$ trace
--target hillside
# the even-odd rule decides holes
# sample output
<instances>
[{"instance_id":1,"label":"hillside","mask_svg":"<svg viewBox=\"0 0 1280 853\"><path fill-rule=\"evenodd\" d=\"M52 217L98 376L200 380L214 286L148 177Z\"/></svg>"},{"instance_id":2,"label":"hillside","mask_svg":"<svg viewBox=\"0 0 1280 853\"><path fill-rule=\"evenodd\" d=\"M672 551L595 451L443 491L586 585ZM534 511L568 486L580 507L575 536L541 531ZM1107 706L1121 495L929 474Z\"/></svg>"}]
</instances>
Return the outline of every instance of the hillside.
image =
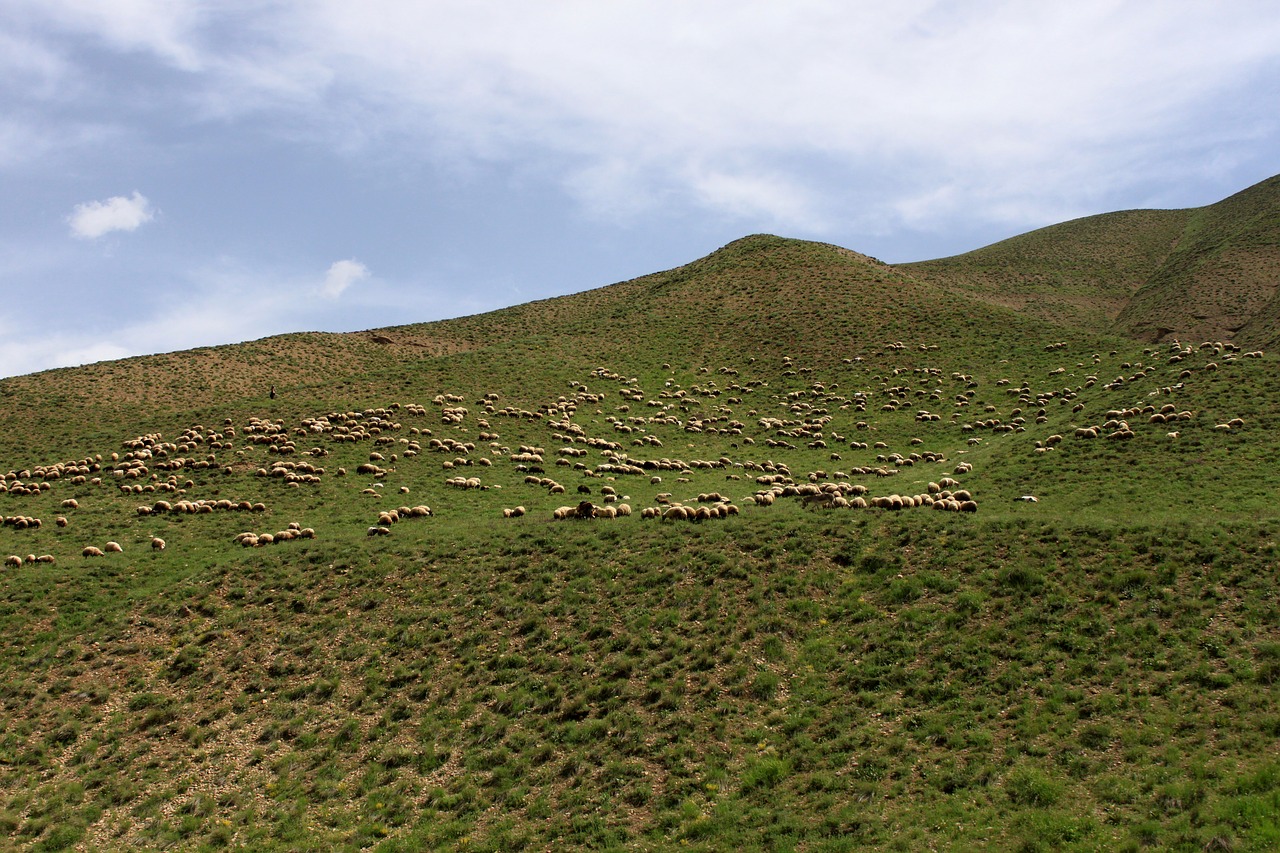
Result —
<instances>
[{"instance_id":1,"label":"hillside","mask_svg":"<svg viewBox=\"0 0 1280 853\"><path fill-rule=\"evenodd\" d=\"M1278 285L1280 281L1280 179L1279 175L1205 208L1169 211L1139 210L1092 216L1034 231L960 256L899 266L904 272L1062 326L1101 329L1145 341L1190 340L1230 340L1246 348L1275 346Z\"/></svg>"},{"instance_id":2,"label":"hillside","mask_svg":"<svg viewBox=\"0 0 1280 853\"><path fill-rule=\"evenodd\" d=\"M1174 335L1190 338L1232 339L1248 347L1273 345L1277 339L1268 335L1270 328L1264 316L1274 316L1276 299L1280 294L1280 175L1208 207L1194 211L1168 256L1116 319L1116 330L1144 340L1158 340Z\"/></svg>"},{"instance_id":3,"label":"hillside","mask_svg":"<svg viewBox=\"0 0 1280 853\"><path fill-rule=\"evenodd\" d=\"M0 838L12 849L386 850L747 849L1273 850L1280 842L1280 639L1277 579L1279 511L1265 473L1280 449L1280 376L1274 355L1220 340L1147 343L1088 328L1169 265L1173 233L1261 233L1244 204L1218 214L1116 214L929 267L890 267L840 247L755 234L672 271L482 315L347 335L298 335L0 380L0 672ZM997 259L1022 268L1023 301L983 290L1000 279ZM1056 289L1084 250L1096 252L1068 301ZM969 262L991 278L940 275Z\"/></svg>"}]
</instances>

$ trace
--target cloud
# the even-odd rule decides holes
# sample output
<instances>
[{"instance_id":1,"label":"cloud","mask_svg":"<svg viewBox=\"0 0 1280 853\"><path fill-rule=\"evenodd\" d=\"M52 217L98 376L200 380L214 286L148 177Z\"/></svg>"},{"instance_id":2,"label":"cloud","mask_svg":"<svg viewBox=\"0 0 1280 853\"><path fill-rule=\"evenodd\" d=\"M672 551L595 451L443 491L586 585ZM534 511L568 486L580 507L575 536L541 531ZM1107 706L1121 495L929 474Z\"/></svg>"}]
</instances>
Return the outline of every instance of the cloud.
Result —
<instances>
[{"instance_id":1,"label":"cloud","mask_svg":"<svg viewBox=\"0 0 1280 853\"><path fill-rule=\"evenodd\" d=\"M1173 174L1212 169L1205 154L1221 146L1186 144L1211 132L1235 141L1274 133L1274 119L1257 108L1280 61L1280 20L1266 0L1171 0L1158 6L1081 0L1068 4L1016 4L1001 0L903 0L893 5L806 0L783 4L752 0L617 2L554 0L539 4L321 0L264 4L174 4L156 0L123 0L106 6L86 0L14 0L32 22L185 72L167 77L150 109L196 121L240 122L257 132L318 143L353 159L374 152L411 161L442 158L517 165L554 180L590 214L662 212L672 206L739 219L743 209L778 227L826 230L855 219L890 221L904 204L915 222L942 227L959 211L993 199L1001 212L1036 209L1036 198L1054 199L1052 210L1094 203ZM1249 86L1256 92L1234 112L1197 122L1205 107ZM955 203L928 208L931 190ZM835 181L810 168L831 163Z\"/></svg>"},{"instance_id":2,"label":"cloud","mask_svg":"<svg viewBox=\"0 0 1280 853\"><path fill-rule=\"evenodd\" d=\"M154 214L147 198L135 190L130 197L116 196L103 201L94 201L78 204L68 218L72 236L83 239L95 239L113 231L134 231L143 224L154 219Z\"/></svg>"},{"instance_id":3,"label":"cloud","mask_svg":"<svg viewBox=\"0 0 1280 853\"><path fill-rule=\"evenodd\" d=\"M320 291L321 295L330 299L336 299L344 293L352 284L369 278L371 274L370 270L363 264L353 259L335 261L328 269Z\"/></svg>"}]
</instances>

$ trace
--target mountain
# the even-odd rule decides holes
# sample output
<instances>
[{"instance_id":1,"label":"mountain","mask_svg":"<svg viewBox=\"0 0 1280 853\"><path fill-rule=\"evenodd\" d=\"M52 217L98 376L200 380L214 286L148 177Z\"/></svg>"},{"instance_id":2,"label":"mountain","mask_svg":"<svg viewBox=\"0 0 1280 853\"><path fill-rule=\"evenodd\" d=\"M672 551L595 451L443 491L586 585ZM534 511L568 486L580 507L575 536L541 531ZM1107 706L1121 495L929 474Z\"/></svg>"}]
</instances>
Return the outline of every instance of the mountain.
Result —
<instances>
[{"instance_id":1,"label":"mountain","mask_svg":"<svg viewBox=\"0 0 1280 853\"><path fill-rule=\"evenodd\" d=\"M1242 344L1273 339L1278 311L1265 296L1274 182L1198 211L1118 213L1066 223L952 259L894 267L838 246L753 234L676 269L486 314L340 335L305 333L0 380L0 848L41 850L720 850L726 849L1275 850L1280 842L1279 508L1267 474L1280 451L1280 376L1276 356ZM1213 317L1239 331L1174 341ZM1209 310L1233 286L1258 293Z\"/></svg>"},{"instance_id":2,"label":"mountain","mask_svg":"<svg viewBox=\"0 0 1280 853\"><path fill-rule=\"evenodd\" d=\"M1092 216L1034 231L960 256L899 266L905 272L1061 326L1100 329L1150 342L1178 339L1234 341L1247 349L1277 344L1277 291L1280 281L1280 179L1278 175L1219 202L1202 208L1170 211L1140 210Z\"/></svg>"}]
</instances>

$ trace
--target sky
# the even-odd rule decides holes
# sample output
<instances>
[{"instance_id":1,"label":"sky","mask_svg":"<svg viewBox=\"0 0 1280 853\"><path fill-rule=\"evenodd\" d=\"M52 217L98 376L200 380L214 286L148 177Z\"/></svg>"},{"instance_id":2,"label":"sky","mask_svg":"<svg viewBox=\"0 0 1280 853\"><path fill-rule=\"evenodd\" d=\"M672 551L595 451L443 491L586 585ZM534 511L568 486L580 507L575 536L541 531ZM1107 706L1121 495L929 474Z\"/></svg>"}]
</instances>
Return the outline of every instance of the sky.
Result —
<instances>
[{"instance_id":1,"label":"sky","mask_svg":"<svg viewBox=\"0 0 1280 853\"><path fill-rule=\"evenodd\" d=\"M304 331L352 331L456 317L598 287L691 262L744 235L764 232L837 244L894 263L950 256L1046 225L1119 209L1201 207L1280 172L1280 17L1272 0L894 0L541 0L217 0L0 0L0 376Z\"/></svg>"}]
</instances>

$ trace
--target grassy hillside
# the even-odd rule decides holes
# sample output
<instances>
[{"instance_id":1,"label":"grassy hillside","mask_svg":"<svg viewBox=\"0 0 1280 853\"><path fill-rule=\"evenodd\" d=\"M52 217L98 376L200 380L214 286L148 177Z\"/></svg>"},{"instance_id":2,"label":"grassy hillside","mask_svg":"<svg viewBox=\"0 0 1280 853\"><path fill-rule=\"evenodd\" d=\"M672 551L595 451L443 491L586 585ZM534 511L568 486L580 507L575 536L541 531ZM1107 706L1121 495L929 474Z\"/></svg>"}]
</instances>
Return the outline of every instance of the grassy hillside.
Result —
<instances>
[{"instance_id":1,"label":"grassy hillside","mask_svg":"<svg viewBox=\"0 0 1280 853\"><path fill-rule=\"evenodd\" d=\"M1153 346L1060 325L833 246L754 235L677 270L475 317L343 336L296 336L0 381L0 555L18 558L0 577L0 835L9 847L39 849L798 849L1273 849L1280 840L1277 548L1280 514L1264 472L1280 448L1280 376L1275 360L1224 347ZM1132 257L1098 265L1137 269Z\"/></svg>"},{"instance_id":2,"label":"grassy hillside","mask_svg":"<svg viewBox=\"0 0 1280 853\"><path fill-rule=\"evenodd\" d=\"M1246 348L1272 347L1280 341L1280 328L1276 320L1280 294L1280 180L1278 175L1208 207L1170 211L1138 210L1088 217L1034 231L960 256L900 266L900 270L1057 325L1102 329L1146 341L1231 340Z\"/></svg>"},{"instance_id":3,"label":"grassy hillside","mask_svg":"<svg viewBox=\"0 0 1280 853\"><path fill-rule=\"evenodd\" d=\"M1160 266L1186 227L1191 215L1188 211L1137 210L1088 217L1030 232L963 255L899 266L903 271L1040 319L1052 325L1106 330Z\"/></svg>"},{"instance_id":4,"label":"grassy hillside","mask_svg":"<svg viewBox=\"0 0 1280 853\"><path fill-rule=\"evenodd\" d=\"M1221 339L1234 337L1246 347L1273 345L1277 339L1267 335L1268 324L1251 322L1272 305L1280 292L1280 175L1208 207L1194 211L1178 243L1117 319L1117 330L1149 340L1174 333L1193 339Z\"/></svg>"}]
</instances>

